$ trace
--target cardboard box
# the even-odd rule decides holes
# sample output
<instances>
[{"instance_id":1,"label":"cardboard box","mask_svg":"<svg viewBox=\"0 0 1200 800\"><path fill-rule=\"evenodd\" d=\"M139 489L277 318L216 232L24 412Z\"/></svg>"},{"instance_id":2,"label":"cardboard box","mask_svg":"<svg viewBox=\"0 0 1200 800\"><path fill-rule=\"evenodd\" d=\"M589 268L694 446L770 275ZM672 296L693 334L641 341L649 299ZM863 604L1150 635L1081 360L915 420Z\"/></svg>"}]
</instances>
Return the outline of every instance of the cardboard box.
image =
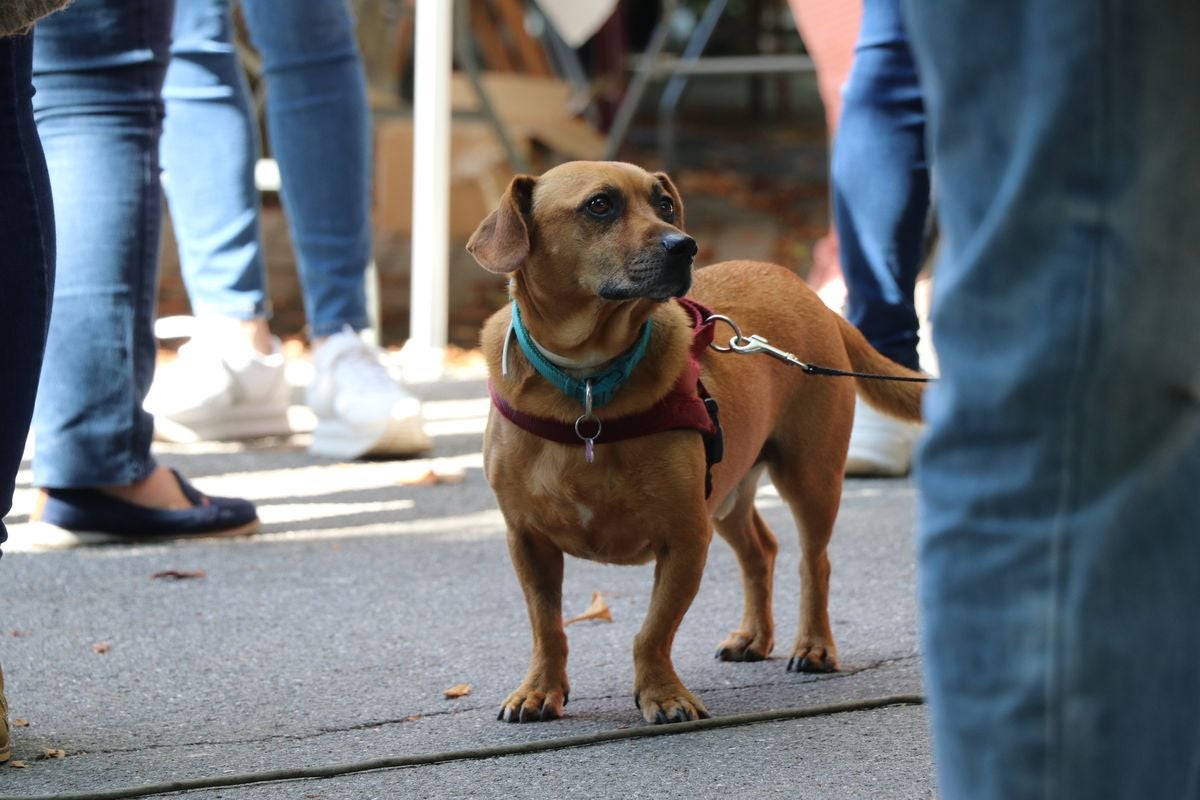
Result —
<instances>
[{"instance_id":1,"label":"cardboard box","mask_svg":"<svg viewBox=\"0 0 1200 800\"><path fill-rule=\"evenodd\" d=\"M558 155L571 160L598 160L604 151L605 139L586 122L578 117L583 102L573 96L570 84L558 78L514 73L487 72L482 75L482 83L496 114L518 146L527 146L536 141ZM451 85L451 106L455 111L477 112L478 104L473 87L465 73L454 73Z\"/></svg>"},{"instance_id":2,"label":"cardboard box","mask_svg":"<svg viewBox=\"0 0 1200 800\"><path fill-rule=\"evenodd\" d=\"M467 238L487 214L495 208L513 173L498 139L487 123L477 120L453 120L451 131L450 235L456 238ZM374 219L377 229L384 232L410 236L412 229L413 186L413 127L411 118L396 117L379 120L375 127Z\"/></svg>"},{"instance_id":3,"label":"cardboard box","mask_svg":"<svg viewBox=\"0 0 1200 800\"><path fill-rule=\"evenodd\" d=\"M570 86L556 78L508 73L485 73L483 82L498 116L518 149L529 161L537 143L560 158L591 160L601 158L605 139L573 113ZM484 217L494 209L513 174L502 145L488 122L477 117L453 119L451 131L450 235L459 239L470 235ZM385 117L375 124L375 223L381 232L411 235L413 191L413 126L410 117ZM451 103L454 112L477 112L478 101L466 76L460 73L453 75Z\"/></svg>"}]
</instances>

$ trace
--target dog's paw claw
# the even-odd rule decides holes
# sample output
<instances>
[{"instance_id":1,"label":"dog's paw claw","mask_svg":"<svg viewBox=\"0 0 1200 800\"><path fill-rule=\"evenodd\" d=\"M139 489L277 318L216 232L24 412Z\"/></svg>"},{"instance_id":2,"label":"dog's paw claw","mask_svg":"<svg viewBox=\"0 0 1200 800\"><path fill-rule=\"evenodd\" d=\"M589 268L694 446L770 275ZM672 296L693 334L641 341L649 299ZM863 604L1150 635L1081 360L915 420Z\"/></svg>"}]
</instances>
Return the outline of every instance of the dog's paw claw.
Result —
<instances>
[{"instance_id":1,"label":"dog's paw claw","mask_svg":"<svg viewBox=\"0 0 1200 800\"><path fill-rule=\"evenodd\" d=\"M566 692L552 689L540 689L522 686L505 700L498 716L499 720L510 723L529 723L561 719L566 699Z\"/></svg>"},{"instance_id":2,"label":"dog's paw claw","mask_svg":"<svg viewBox=\"0 0 1200 800\"><path fill-rule=\"evenodd\" d=\"M839 666L836 655L832 649L823 647L809 647L801 649L790 658L787 664L787 671L799 673L828 673L838 671Z\"/></svg>"},{"instance_id":3,"label":"dog's paw claw","mask_svg":"<svg viewBox=\"0 0 1200 800\"><path fill-rule=\"evenodd\" d=\"M732 662L756 662L765 660L773 648L773 639L769 633L752 634L742 631L734 631L729 637L718 646L716 657L719 661Z\"/></svg>"},{"instance_id":4,"label":"dog's paw claw","mask_svg":"<svg viewBox=\"0 0 1200 800\"><path fill-rule=\"evenodd\" d=\"M635 701L642 712L645 721L654 724L666 724L690 721L710 717L703 704L682 686L677 686L674 690L656 691L646 691L635 694Z\"/></svg>"}]
</instances>

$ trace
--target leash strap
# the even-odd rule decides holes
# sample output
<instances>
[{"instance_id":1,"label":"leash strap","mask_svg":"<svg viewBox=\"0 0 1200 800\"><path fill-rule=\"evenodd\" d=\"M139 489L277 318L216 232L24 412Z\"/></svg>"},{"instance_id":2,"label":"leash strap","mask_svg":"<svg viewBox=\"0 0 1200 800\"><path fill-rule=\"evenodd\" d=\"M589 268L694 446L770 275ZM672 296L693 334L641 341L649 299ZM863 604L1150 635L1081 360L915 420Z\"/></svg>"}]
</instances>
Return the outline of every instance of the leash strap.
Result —
<instances>
[{"instance_id":1,"label":"leash strap","mask_svg":"<svg viewBox=\"0 0 1200 800\"><path fill-rule=\"evenodd\" d=\"M924 383L937 380L931 377L919 377L897 376L841 370L808 363L797 364L806 374L815 375L845 377L904 382L911 382Z\"/></svg>"},{"instance_id":2,"label":"leash strap","mask_svg":"<svg viewBox=\"0 0 1200 800\"><path fill-rule=\"evenodd\" d=\"M727 346L712 345L712 349L722 353L731 352L741 354L764 353L801 369L805 374L824 376L845 377L902 382L914 382L918 383L935 382L936 378L929 377L901 376L849 371L812 364L801 360L793 354L772 345L763 337L756 334L746 337L735 322L727 316L709 313L704 322L715 325L718 321L723 322L730 326L735 333Z\"/></svg>"}]
</instances>

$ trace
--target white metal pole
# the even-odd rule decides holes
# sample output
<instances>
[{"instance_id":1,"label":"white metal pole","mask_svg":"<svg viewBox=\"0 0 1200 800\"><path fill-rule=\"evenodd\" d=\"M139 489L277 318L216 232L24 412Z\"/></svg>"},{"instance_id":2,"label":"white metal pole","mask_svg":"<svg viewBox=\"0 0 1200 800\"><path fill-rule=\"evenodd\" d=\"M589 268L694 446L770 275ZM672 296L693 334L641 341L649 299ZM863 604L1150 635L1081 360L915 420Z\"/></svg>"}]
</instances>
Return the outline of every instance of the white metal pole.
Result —
<instances>
[{"instance_id":1,"label":"white metal pole","mask_svg":"<svg viewBox=\"0 0 1200 800\"><path fill-rule=\"evenodd\" d=\"M450 76L452 63L454 0L417 0L415 26L414 143L410 342L405 350L406 379L431 380L441 376L448 329L449 201Z\"/></svg>"}]
</instances>

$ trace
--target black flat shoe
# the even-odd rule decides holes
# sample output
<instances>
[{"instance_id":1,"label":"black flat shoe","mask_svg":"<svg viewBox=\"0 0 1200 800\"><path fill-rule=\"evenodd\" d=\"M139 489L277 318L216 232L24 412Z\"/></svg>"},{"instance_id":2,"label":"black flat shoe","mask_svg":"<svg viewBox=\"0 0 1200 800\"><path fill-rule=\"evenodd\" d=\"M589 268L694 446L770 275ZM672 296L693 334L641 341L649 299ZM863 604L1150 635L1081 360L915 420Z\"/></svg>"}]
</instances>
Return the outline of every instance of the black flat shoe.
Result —
<instances>
[{"instance_id":1,"label":"black flat shoe","mask_svg":"<svg viewBox=\"0 0 1200 800\"><path fill-rule=\"evenodd\" d=\"M193 507L186 509L154 509L126 502L94 489L49 489L39 517L32 525L53 529L40 531L48 540L36 543L46 546L65 546L114 542L146 543L171 539L237 536L251 535L259 530L260 524L254 504L242 499L205 496L172 469L181 490Z\"/></svg>"}]
</instances>

